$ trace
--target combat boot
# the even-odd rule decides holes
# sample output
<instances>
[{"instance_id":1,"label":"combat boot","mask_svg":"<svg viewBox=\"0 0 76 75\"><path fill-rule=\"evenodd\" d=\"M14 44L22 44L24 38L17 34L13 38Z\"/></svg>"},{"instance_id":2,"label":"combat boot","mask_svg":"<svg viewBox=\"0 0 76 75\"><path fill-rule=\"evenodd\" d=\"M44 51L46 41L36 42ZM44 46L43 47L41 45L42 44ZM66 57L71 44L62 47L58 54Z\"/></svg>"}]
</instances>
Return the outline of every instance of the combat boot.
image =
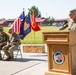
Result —
<instances>
[{"instance_id":1,"label":"combat boot","mask_svg":"<svg viewBox=\"0 0 76 75\"><path fill-rule=\"evenodd\" d=\"M10 57L9 61L13 61L14 59L13 52L10 53Z\"/></svg>"},{"instance_id":2,"label":"combat boot","mask_svg":"<svg viewBox=\"0 0 76 75\"><path fill-rule=\"evenodd\" d=\"M14 59L14 57L10 57L9 61L13 61Z\"/></svg>"},{"instance_id":3,"label":"combat boot","mask_svg":"<svg viewBox=\"0 0 76 75\"><path fill-rule=\"evenodd\" d=\"M2 60L2 57L0 53L0 60Z\"/></svg>"},{"instance_id":4,"label":"combat boot","mask_svg":"<svg viewBox=\"0 0 76 75\"><path fill-rule=\"evenodd\" d=\"M9 61L11 57L9 57L11 56L7 57L4 61Z\"/></svg>"}]
</instances>

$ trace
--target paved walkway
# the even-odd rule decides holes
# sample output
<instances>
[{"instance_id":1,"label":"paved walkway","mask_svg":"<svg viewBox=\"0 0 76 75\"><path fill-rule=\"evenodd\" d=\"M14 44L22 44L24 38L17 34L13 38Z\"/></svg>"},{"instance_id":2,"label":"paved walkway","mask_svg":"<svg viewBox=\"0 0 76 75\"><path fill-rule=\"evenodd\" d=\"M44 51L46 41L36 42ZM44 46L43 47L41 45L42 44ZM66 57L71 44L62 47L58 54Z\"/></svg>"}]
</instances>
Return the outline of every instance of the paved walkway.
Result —
<instances>
[{"instance_id":1,"label":"paved walkway","mask_svg":"<svg viewBox=\"0 0 76 75\"><path fill-rule=\"evenodd\" d=\"M19 55L18 58L14 61L0 61L0 75L44 75L47 70L47 65L48 67L47 60L47 53L23 53L23 59L19 58L21 57Z\"/></svg>"}]
</instances>

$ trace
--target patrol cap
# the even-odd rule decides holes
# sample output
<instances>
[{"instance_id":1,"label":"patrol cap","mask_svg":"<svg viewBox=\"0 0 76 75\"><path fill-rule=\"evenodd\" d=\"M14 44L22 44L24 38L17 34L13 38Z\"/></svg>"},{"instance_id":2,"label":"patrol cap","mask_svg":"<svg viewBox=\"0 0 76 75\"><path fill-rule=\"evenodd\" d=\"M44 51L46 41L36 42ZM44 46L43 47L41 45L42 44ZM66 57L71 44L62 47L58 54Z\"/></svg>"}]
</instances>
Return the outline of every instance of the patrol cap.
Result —
<instances>
[{"instance_id":1,"label":"patrol cap","mask_svg":"<svg viewBox=\"0 0 76 75\"><path fill-rule=\"evenodd\" d=\"M14 28L9 28L8 30L9 34L13 29Z\"/></svg>"},{"instance_id":2,"label":"patrol cap","mask_svg":"<svg viewBox=\"0 0 76 75\"><path fill-rule=\"evenodd\" d=\"M74 9L70 11L69 14L70 16L72 13L76 13L76 9Z\"/></svg>"},{"instance_id":3,"label":"patrol cap","mask_svg":"<svg viewBox=\"0 0 76 75\"><path fill-rule=\"evenodd\" d=\"M3 26L0 26L0 32L4 31L3 30Z\"/></svg>"}]
</instances>

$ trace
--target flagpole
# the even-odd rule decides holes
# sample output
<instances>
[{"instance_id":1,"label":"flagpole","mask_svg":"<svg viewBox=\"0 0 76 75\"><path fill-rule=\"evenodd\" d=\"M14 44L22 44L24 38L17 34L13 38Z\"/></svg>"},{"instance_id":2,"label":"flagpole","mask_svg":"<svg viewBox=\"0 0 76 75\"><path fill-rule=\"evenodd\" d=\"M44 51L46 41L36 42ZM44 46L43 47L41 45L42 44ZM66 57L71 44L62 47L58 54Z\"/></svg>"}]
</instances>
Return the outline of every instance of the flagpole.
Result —
<instances>
[{"instance_id":1,"label":"flagpole","mask_svg":"<svg viewBox=\"0 0 76 75\"><path fill-rule=\"evenodd\" d=\"M32 39L31 35L31 31L30 34L30 41L29 41L32 47L32 42L31 37ZM30 9L28 7L28 13L30 13Z\"/></svg>"},{"instance_id":2,"label":"flagpole","mask_svg":"<svg viewBox=\"0 0 76 75\"><path fill-rule=\"evenodd\" d=\"M31 41L32 35L31 37L32 33L30 31L29 43L30 41L30 51L31 51L33 47L32 44L32 39ZM30 9L28 7L28 13L30 13Z\"/></svg>"},{"instance_id":3,"label":"flagpole","mask_svg":"<svg viewBox=\"0 0 76 75\"><path fill-rule=\"evenodd\" d=\"M26 50L28 50L28 43L26 43ZM25 10L23 7L23 12Z\"/></svg>"},{"instance_id":4,"label":"flagpole","mask_svg":"<svg viewBox=\"0 0 76 75\"><path fill-rule=\"evenodd\" d=\"M23 12L25 10L23 7Z\"/></svg>"},{"instance_id":5,"label":"flagpole","mask_svg":"<svg viewBox=\"0 0 76 75\"><path fill-rule=\"evenodd\" d=\"M34 31L34 43L36 47L36 37L35 32L40 30L40 29L35 19L35 17L34 10L32 10L32 28Z\"/></svg>"},{"instance_id":6,"label":"flagpole","mask_svg":"<svg viewBox=\"0 0 76 75\"><path fill-rule=\"evenodd\" d=\"M34 43L36 46L36 39L35 30L34 33Z\"/></svg>"}]
</instances>

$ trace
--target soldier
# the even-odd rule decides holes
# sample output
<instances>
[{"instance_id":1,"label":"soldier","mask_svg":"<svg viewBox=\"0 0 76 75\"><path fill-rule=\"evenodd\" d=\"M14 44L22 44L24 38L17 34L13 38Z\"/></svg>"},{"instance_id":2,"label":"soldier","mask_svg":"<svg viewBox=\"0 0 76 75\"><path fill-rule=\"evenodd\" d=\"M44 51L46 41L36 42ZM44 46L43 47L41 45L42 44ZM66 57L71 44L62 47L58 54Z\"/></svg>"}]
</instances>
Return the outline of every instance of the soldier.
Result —
<instances>
[{"instance_id":1,"label":"soldier","mask_svg":"<svg viewBox=\"0 0 76 75\"><path fill-rule=\"evenodd\" d=\"M7 44L7 45L2 48L7 57L8 58L4 60L9 61L13 61L14 58L13 53L14 50L18 49L18 46L21 44L19 35L18 34L14 32L13 28L10 28L8 32L10 34L8 43Z\"/></svg>"},{"instance_id":2,"label":"soldier","mask_svg":"<svg viewBox=\"0 0 76 75\"><path fill-rule=\"evenodd\" d=\"M71 10L69 16L70 16L70 20L67 22L69 23L67 23L63 26L58 29L61 30L62 30L68 27L68 30L76 30L76 9L72 9L74 10Z\"/></svg>"},{"instance_id":3,"label":"soldier","mask_svg":"<svg viewBox=\"0 0 76 75\"><path fill-rule=\"evenodd\" d=\"M9 40L9 36L3 31L3 27L0 27L0 50L2 50L2 47L6 45L8 40ZM0 60L2 60L1 51L0 52Z\"/></svg>"}]
</instances>

